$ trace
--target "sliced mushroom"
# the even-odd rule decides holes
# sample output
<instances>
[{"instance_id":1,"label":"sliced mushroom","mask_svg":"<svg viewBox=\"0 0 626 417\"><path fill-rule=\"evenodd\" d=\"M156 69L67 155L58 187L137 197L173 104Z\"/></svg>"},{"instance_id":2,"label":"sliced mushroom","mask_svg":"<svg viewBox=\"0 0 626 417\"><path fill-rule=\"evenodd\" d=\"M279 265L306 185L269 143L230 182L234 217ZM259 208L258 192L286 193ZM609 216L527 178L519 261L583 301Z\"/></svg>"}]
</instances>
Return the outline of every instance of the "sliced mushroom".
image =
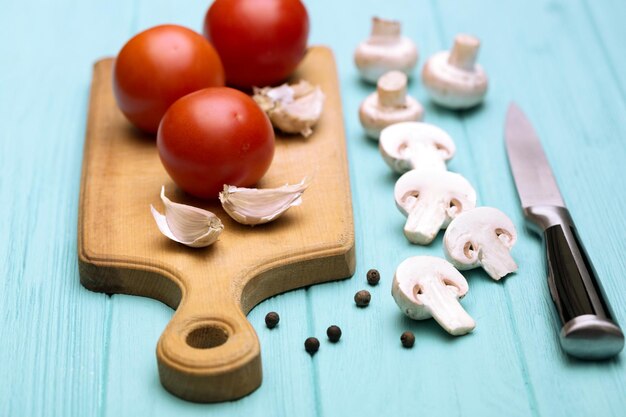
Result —
<instances>
[{"instance_id":1,"label":"sliced mushroom","mask_svg":"<svg viewBox=\"0 0 626 417\"><path fill-rule=\"evenodd\" d=\"M413 320L424 320L432 317L449 333L456 336L467 334L475 328L475 322L463 308L458 300L466 295L468 288L467 282L460 272L455 269L452 264L441 258L429 256L415 256L404 260L396 270L392 286L392 295L401 311Z\"/></svg>"},{"instance_id":2,"label":"sliced mushroom","mask_svg":"<svg viewBox=\"0 0 626 417\"><path fill-rule=\"evenodd\" d=\"M476 193L471 184L461 175L447 171L433 170L411 170L400 177L396 183L394 193L397 208L408 218L404 227L404 234L410 242L422 245L430 244L440 229L445 229L452 219L464 211L472 209L476 206Z\"/></svg>"},{"instance_id":3,"label":"sliced mushroom","mask_svg":"<svg viewBox=\"0 0 626 417\"><path fill-rule=\"evenodd\" d=\"M404 73L397 71L390 71L379 78L377 86L377 91L373 93L364 100L359 110L359 115L360 121L368 136L377 140L382 130L386 127L393 124L401 122L422 120L423 114L423 107L418 101L406 94L407 90L407 78Z\"/></svg>"},{"instance_id":4,"label":"sliced mushroom","mask_svg":"<svg viewBox=\"0 0 626 417\"><path fill-rule=\"evenodd\" d=\"M446 170L446 161L454 156L456 148L452 138L443 130L431 124L419 122L404 122L394 124L385 128L381 133L379 141L379 149L385 161L394 172L403 173L415 168L416 169Z\"/></svg>"},{"instance_id":5,"label":"sliced mushroom","mask_svg":"<svg viewBox=\"0 0 626 417\"><path fill-rule=\"evenodd\" d=\"M414 42L407 37L401 35L401 25L399 21L382 19L375 16L372 20L372 28L370 38L358 45L354 55L355 63L363 79L374 84L385 73L393 70L397 70L409 75L415 66L418 60L418 51Z\"/></svg>"},{"instance_id":6,"label":"sliced mushroom","mask_svg":"<svg viewBox=\"0 0 626 417\"><path fill-rule=\"evenodd\" d=\"M462 109L472 107L482 102L487 91L488 85L488 78L482 67L475 63L480 43L478 39L469 35L460 34L456 36L452 50L439 52L432 56L425 64L422 73L422 81L432 100L439 105L452 109Z\"/></svg>"},{"instance_id":7,"label":"sliced mushroom","mask_svg":"<svg viewBox=\"0 0 626 417\"><path fill-rule=\"evenodd\" d=\"M448 260L454 264L458 269L465 270L481 266L494 280L498 280L508 274L517 270L517 265L509 253L518 238L513 222L500 210L490 207L479 207L464 212L455 218L449 225L444 235L444 251Z\"/></svg>"}]
</instances>

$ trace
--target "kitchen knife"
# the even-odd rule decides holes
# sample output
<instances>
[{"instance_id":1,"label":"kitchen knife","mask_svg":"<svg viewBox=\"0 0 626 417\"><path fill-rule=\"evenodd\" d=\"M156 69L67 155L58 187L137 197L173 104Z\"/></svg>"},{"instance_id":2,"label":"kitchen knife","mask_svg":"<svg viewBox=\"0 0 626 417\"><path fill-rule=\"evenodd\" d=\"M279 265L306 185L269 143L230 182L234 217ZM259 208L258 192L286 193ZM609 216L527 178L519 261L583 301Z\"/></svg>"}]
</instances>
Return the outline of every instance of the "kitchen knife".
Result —
<instances>
[{"instance_id":1,"label":"kitchen knife","mask_svg":"<svg viewBox=\"0 0 626 417\"><path fill-rule=\"evenodd\" d=\"M505 128L505 141L510 165L525 217L537 232L542 234L546 246L549 289L561 322L560 341L562 348L569 354L577 358L593 360L610 358L618 354L624 346L624 335L615 321L594 269L578 236L572 219L566 207L540 142L531 124L517 105L512 103L507 112Z\"/></svg>"}]
</instances>

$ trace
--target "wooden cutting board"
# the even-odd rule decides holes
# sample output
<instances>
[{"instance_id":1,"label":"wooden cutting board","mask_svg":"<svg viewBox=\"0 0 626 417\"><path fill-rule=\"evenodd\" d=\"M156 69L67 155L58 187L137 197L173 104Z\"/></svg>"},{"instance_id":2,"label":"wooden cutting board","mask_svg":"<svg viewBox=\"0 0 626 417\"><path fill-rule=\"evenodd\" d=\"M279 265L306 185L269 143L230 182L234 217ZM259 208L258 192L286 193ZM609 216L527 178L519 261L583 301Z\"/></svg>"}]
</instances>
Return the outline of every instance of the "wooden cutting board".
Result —
<instances>
[{"instance_id":1,"label":"wooden cutting board","mask_svg":"<svg viewBox=\"0 0 626 417\"><path fill-rule=\"evenodd\" d=\"M310 138L277 135L274 163L258 187L272 187L300 181L304 176L315 175L311 187L304 193L302 205L291 209L275 222L253 228L236 223L222 210L219 203L197 200L179 191L167 175L159 160L154 137L140 133L128 123L115 104L111 80L113 58L95 63L92 86L82 174L78 235L78 252L81 284L92 291L139 295L157 299L177 310L158 342L156 351L160 380L164 387L181 398L199 402L214 402L236 399L249 393L261 385L262 371L259 341L245 315L259 302L276 294L301 287L351 276L355 268L354 233L345 138L337 72L332 52L326 47L312 47L293 78L304 79L321 86L326 98L323 115ZM159 194L162 184L171 200L205 208L217 214L226 226L218 242L208 248L192 249L173 242L161 235L150 212L150 203L163 212Z\"/></svg>"}]
</instances>

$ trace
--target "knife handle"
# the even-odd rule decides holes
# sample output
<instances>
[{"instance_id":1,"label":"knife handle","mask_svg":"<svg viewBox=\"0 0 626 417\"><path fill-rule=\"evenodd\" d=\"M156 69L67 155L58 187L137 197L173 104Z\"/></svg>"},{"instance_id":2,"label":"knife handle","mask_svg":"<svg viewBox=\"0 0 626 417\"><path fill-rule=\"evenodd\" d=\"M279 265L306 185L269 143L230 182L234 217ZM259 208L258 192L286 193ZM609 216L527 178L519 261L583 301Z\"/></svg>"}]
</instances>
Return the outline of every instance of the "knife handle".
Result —
<instances>
[{"instance_id":1,"label":"knife handle","mask_svg":"<svg viewBox=\"0 0 626 417\"><path fill-rule=\"evenodd\" d=\"M593 360L610 358L618 354L624 347L624 335L613 318L612 313L592 264L578 236L573 222L567 208L551 206L535 206L525 210L527 217L542 230L547 254L548 281L550 292L561 322L560 341L562 348L569 354L577 358Z\"/></svg>"}]
</instances>

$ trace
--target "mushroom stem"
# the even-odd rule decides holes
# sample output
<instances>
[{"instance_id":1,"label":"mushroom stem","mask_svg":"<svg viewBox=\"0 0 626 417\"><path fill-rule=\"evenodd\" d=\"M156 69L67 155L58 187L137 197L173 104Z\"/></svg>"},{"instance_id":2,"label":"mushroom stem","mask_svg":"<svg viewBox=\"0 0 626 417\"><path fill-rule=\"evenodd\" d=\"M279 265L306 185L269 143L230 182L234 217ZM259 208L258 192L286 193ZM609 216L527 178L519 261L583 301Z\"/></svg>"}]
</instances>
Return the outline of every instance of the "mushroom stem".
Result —
<instances>
[{"instance_id":1,"label":"mushroom stem","mask_svg":"<svg viewBox=\"0 0 626 417\"><path fill-rule=\"evenodd\" d=\"M407 76L403 73L398 71L391 71L380 77L377 83L377 91L379 100L379 104L383 107L400 107L406 105Z\"/></svg>"},{"instance_id":2,"label":"mushroom stem","mask_svg":"<svg viewBox=\"0 0 626 417\"><path fill-rule=\"evenodd\" d=\"M427 308L434 319L449 333L456 336L466 334L472 331L475 327L475 322L463 308L458 300L458 296L456 287L448 286L437 277L433 277L426 280L421 283L418 294L416 296Z\"/></svg>"},{"instance_id":3,"label":"mushroom stem","mask_svg":"<svg viewBox=\"0 0 626 417\"><path fill-rule=\"evenodd\" d=\"M410 211L407 218L404 229L404 234L410 242L422 245L426 245L431 243L444 223L446 218L446 214L442 207L441 203L430 201L418 198L418 200Z\"/></svg>"},{"instance_id":4,"label":"mushroom stem","mask_svg":"<svg viewBox=\"0 0 626 417\"><path fill-rule=\"evenodd\" d=\"M394 42L400 37L401 33L401 25L399 21L382 19L375 16L372 20L371 40L370 41L374 43L379 43Z\"/></svg>"},{"instance_id":5,"label":"mushroom stem","mask_svg":"<svg viewBox=\"0 0 626 417\"><path fill-rule=\"evenodd\" d=\"M445 171L447 168L444 158L439 150L434 146L417 143L411 144L410 155L410 166L414 169L424 169Z\"/></svg>"},{"instance_id":6,"label":"mushroom stem","mask_svg":"<svg viewBox=\"0 0 626 417\"><path fill-rule=\"evenodd\" d=\"M503 245L498 245L487 251L479 250L478 258L483 268L492 279L499 280L503 277L512 272L514 272L519 268L510 254L509 250L510 249Z\"/></svg>"},{"instance_id":7,"label":"mushroom stem","mask_svg":"<svg viewBox=\"0 0 626 417\"><path fill-rule=\"evenodd\" d=\"M471 70L474 68L480 46L480 42L477 38L470 35L460 34L455 37L454 44L448 59L449 65L466 70Z\"/></svg>"}]
</instances>

